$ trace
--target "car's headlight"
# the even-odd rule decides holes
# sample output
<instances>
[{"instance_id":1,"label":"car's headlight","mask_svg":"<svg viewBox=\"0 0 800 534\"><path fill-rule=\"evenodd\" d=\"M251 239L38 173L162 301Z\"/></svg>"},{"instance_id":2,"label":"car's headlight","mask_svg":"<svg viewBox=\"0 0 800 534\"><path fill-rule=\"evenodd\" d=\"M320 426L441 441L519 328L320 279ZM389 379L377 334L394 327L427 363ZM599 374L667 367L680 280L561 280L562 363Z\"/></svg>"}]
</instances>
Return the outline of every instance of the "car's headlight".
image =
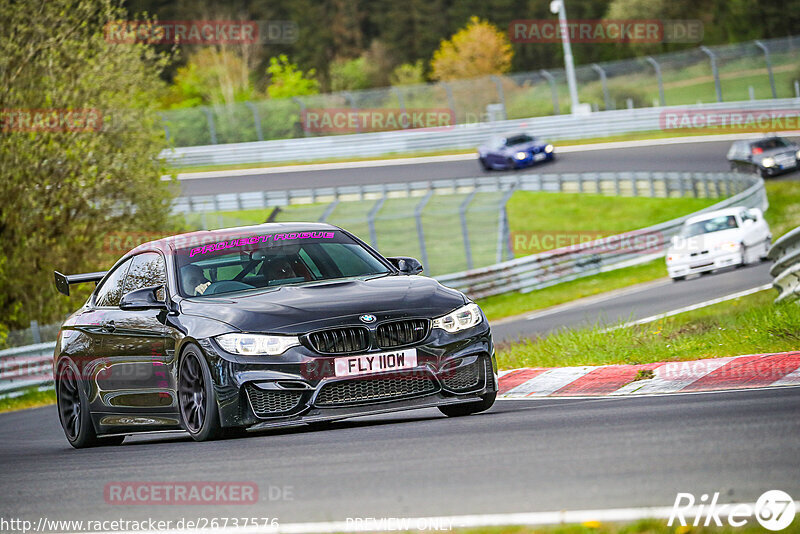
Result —
<instances>
[{"instance_id":1,"label":"car's headlight","mask_svg":"<svg viewBox=\"0 0 800 534\"><path fill-rule=\"evenodd\" d=\"M230 333L214 337L223 349L229 353L247 355L279 355L285 352L289 348L300 344L297 336L284 336L238 333Z\"/></svg>"},{"instance_id":2,"label":"car's headlight","mask_svg":"<svg viewBox=\"0 0 800 534\"><path fill-rule=\"evenodd\" d=\"M799 159L800 159L800 151L799 149L796 153L796 158Z\"/></svg>"},{"instance_id":3,"label":"car's headlight","mask_svg":"<svg viewBox=\"0 0 800 534\"><path fill-rule=\"evenodd\" d=\"M554 149L554 148L552 144L547 144L544 149L546 153L552 153Z\"/></svg>"},{"instance_id":4,"label":"car's headlight","mask_svg":"<svg viewBox=\"0 0 800 534\"><path fill-rule=\"evenodd\" d=\"M524 152L517 152L515 155L516 158L520 160L525 159L527 156L528 155Z\"/></svg>"},{"instance_id":5,"label":"car's headlight","mask_svg":"<svg viewBox=\"0 0 800 534\"><path fill-rule=\"evenodd\" d=\"M432 328L439 328L451 333L461 331L475 326L482 322L482 314L477 304L470 303L446 315L433 319Z\"/></svg>"},{"instance_id":6,"label":"car's headlight","mask_svg":"<svg viewBox=\"0 0 800 534\"><path fill-rule=\"evenodd\" d=\"M766 167L773 167L775 164L775 159L771 157L767 157L762 160L762 165Z\"/></svg>"},{"instance_id":7,"label":"car's headlight","mask_svg":"<svg viewBox=\"0 0 800 534\"><path fill-rule=\"evenodd\" d=\"M724 251L738 251L741 246L741 244L737 242L724 242L716 245L716 249Z\"/></svg>"}]
</instances>

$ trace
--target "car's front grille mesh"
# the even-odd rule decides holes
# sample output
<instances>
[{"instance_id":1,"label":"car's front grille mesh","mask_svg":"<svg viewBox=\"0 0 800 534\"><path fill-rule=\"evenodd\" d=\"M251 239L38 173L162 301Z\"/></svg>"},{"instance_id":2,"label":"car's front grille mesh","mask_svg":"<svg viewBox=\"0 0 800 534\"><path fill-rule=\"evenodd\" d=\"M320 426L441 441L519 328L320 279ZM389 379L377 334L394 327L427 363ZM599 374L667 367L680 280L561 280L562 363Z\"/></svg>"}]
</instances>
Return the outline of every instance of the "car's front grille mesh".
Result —
<instances>
[{"instance_id":1,"label":"car's front grille mesh","mask_svg":"<svg viewBox=\"0 0 800 534\"><path fill-rule=\"evenodd\" d=\"M369 346L369 334L367 329L363 327L346 327L315 332L308 335L309 342L316 351L322 353L346 353L366 350Z\"/></svg>"},{"instance_id":2,"label":"car's front grille mesh","mask_svg":"<svg viewBox=\"0 0 800 534\"><path fill-rule=\"evenodd\" d=\"M321 406L333 406L401 398L437 392L439 386L428 376L399 376L390 378L363 378L334 382L324 385L317 397L315 404Z\"/></svg>"},{"instance_id":3,"label":"car's front grille mesh","mask_svg":"<svg viewBox=\"0 0 800 534\"><path fill-rule=\"evenodd\" d=\"M429 321L425 319L411 319L407 320L397 321L380 324L377 328L376 337L378 346L382 348L389 348L413 344L421 341L427 336L429 327Z\"/></svg>"},{"instance_id":4,"label":"car's front grille mesh","mask_svg":"<svg viewBox=\"0 0 800 534\"><path fill-rule=\"evenodd\" d=\"M475 388L479 384L481 377L481 373L484 372L483 358L470 364L446 371L440 376L446 388L455 391L466 390Z\"/></svg>"},{"instance_id":5,"label":"car's front grille mesh","mask_svg":"<svg viewBox=\"0 0 800 534\"><path fill-rule=\"evenodd\" d=\"M301 400L303 392L301 391L262 390L248 384L247 393L254 411L259 416L266 416L279 414L289 412L297 407Z\"/></svg>"}]
</instances>

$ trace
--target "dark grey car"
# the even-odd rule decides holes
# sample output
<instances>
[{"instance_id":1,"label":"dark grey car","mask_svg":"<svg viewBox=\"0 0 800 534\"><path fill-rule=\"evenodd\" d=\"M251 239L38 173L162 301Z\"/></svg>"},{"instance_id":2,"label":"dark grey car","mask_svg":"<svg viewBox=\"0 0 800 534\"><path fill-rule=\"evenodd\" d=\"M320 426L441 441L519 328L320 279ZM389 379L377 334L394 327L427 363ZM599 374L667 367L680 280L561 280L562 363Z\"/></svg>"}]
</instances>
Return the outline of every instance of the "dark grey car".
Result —
<instances>
[{"instance_id":1,"label":"dark grey car","mask_svg":"<svg viewBox=\"0 0 800 534\"><path fill-rule=\"evenodd\" d=\"M731 170L743 170L751 172L758 172L764 178L786 172L790 172L798 168L798 159L800 159L800 146L787 139L776 136L769 136L760 139L735 141L728 152L727 157L731 164Z\"/></svg>"}]
</instances>

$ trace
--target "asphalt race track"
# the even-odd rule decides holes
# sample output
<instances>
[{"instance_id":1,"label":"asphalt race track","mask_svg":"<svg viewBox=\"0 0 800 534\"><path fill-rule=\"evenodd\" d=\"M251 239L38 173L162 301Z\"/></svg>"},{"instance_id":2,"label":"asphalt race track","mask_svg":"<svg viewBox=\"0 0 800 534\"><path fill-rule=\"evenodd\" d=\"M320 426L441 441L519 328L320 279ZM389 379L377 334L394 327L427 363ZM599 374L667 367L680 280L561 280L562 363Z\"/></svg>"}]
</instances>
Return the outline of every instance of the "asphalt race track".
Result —
<instances>
[{"instance_id":1,"label":"asphalt race track","mask_svg":"<svg viewBox=\"0 0 800 534\"><path fill-rule=\"evenodd\" d=\"M720 494L720 503L753 502L763 491L779 488L793 496L800 495L800 440L800 387L636 398L499 401L488 413L448 420L432 409L341 422L326 430L288 429L219 442L197 443L178 433L129 438L122 446L74 451L63 438L54 406L0 415L0 482L5 491L0 503L0 517L64 519L275 517L282 523L341 520L351 517L409 517L673 505L677 492ZM122 481L208 481L255 482L260 494L259 505L195 506L126 506L105 504L104 485ZM270 501L270 486L286 497Z\"/></svg>"},{"instance_id":2,"label":"asphalt race track","mask_svg":"<svg viewBox=\"0 0 800 534\"><path fill-rule=\"evenodd\" d=\"M500 322L492 327L494 342L511 341L521 337L528 337L558 329L598 323L610 325L646 318L767 284L773 282L768 270L772 263L767 262L736 269L726 270L674 283L668 278L654 282L643 284L616 294L611 299L602 296L544 312L532 312L524 316Z\"/></svg>"},{"instance_id":3,"label":"asphalt race track","mask_svg":"<svg viewBox=\"0 0 800 534\"><path fill-rule=\"evenodd\" d=\"M468 160L370 167L339 168L324 170L277 172L250 175L181 180L181 194L185 196L210 194L350 185L359 185L473 177L490 173L480 168L476 156ZM663 170L709 172L730 170L726 155L731 144L730 140L715 142L690 142L670 145L571 152L560 155L556 146L557 159L551 163L529 168L524 172L561 173L574 172ZM491 171L492 175L503 171Z\"/></svg>"},{"instance_id":4,"label":"asphalt race track","mask_svg":"<svg viewBox=\"0 0 800 534\"><path fill-rule=\"evenodd\" d=\"M265 432L238 439L197 444L181 432L128 438L123 446L74 451L64 438L54 406L0 415L0 517L57 520L222 518L238 517L277 518L281 524L354 518L409 517L663 506L671 506L678 492L720 494L720 503L753 502L766 490L781 489L796 498L800 493L800 417L800 387L632 398L501 400L488 413L448 420L435 409L353 419L316 431L306 427ZM615 294L498 323L492 328L497 341L600 321L608 323L638 319L769 283L768 264L760 264L675 283L663 279ZM192 180L182 181L183 194L191 194L461 177L479 175L475 160ZM728 141L568 153L541 172L620 170L666 170L725 171ZM128 506L108 504L103 491L110 482L181 482L225 481L257 484L259 504Z\"/></svg>"}]
</instances>

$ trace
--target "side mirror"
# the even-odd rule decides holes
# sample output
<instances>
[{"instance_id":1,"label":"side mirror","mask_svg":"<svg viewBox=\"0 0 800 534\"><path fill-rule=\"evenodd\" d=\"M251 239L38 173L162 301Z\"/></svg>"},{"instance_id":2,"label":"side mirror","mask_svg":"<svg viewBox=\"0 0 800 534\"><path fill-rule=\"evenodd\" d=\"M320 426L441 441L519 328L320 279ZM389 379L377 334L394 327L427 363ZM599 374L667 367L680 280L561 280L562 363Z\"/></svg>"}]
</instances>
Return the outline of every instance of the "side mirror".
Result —
<instances>
[{"instance_id":1,"label":"side mirror","mask_svg":"<svg viewBox=\"0 0 800 534\"><path fill-rule=\"evenodd\" d=\"M760 209L758 208L752 208L748 210L748 213L752 216L757 220L761 219L763 215Z\"/></svg>"},{"instance_id":2,"label":"side mirror","mask_svg":"<svg viewBox=\"0 0 800 534\"><path fill-rule=\"evenodd\" d=\"M164 289L164 285L159 285L140 289L129 292L122 297L119 307L124 310L166 309L166 303L158 299L158 292Z\"/></svg>"},{"instance_id":3,"label":"side mirror","mask_svg":"<svg viewBox=\"0 0 800 534\"><path fill-rule=\"evenodd\" d=\"M414 275L422 273L424 269L421 263L417 259L409 257L392 257L387 259L404 275Z\"/></svg>"}]
</instances>

